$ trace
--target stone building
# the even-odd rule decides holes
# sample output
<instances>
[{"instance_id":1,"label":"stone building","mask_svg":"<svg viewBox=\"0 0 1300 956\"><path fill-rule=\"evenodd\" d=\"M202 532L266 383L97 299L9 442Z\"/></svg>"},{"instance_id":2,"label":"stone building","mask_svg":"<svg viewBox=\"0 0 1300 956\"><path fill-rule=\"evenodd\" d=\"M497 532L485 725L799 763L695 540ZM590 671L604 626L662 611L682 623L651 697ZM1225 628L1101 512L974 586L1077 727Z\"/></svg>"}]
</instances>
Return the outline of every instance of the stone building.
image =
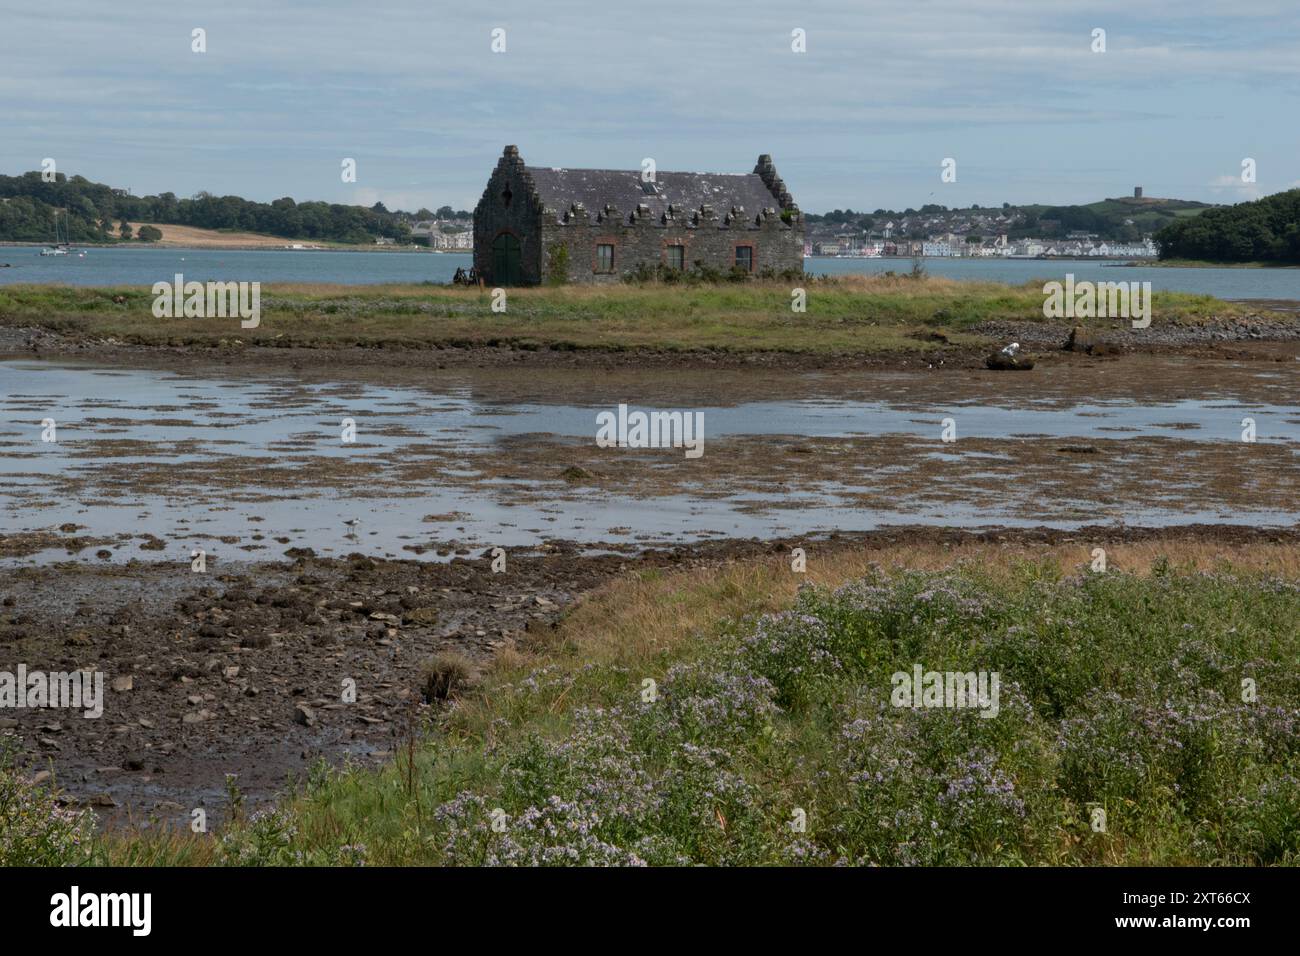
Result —
<instances>
[{"instance_id":1,"label":"stone building","mask_svg":"<svg viewBox=\"0 0 1300 956\"><path fill-rule=\"evenodd\" d=\"M536 284L551 279L579 282L615 281L639 265L686 269L702 264L727 272L735 265L751 273L803 268L804 219L767 154L760 156L752 174L721 174L657 171L649 182L639 170L562 169L526 166L515 146L506 147L474 212L474 266L479 277L493 286Z\"/></svg>"}]
</instances>

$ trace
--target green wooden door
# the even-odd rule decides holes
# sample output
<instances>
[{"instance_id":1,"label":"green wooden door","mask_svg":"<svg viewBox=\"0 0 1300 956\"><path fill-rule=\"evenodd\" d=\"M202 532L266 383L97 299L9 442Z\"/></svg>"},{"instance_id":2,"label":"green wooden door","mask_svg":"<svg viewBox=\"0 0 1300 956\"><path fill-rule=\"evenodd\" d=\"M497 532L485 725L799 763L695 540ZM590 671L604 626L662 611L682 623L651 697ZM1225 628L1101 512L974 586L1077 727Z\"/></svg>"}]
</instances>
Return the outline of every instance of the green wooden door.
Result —
<instances>
[{"instance_id":1,"label":"green wooden door","mask_svg":"<svg viewBox=\"0 0 1300 956\"><path fill-rule=\"evenodd\" d=\"M518 238L508 233L504 233L496 237L493 243L493 282L500 286L510 286L519 284L521 275L521 253Z\"/></svg>"}]
</instances>

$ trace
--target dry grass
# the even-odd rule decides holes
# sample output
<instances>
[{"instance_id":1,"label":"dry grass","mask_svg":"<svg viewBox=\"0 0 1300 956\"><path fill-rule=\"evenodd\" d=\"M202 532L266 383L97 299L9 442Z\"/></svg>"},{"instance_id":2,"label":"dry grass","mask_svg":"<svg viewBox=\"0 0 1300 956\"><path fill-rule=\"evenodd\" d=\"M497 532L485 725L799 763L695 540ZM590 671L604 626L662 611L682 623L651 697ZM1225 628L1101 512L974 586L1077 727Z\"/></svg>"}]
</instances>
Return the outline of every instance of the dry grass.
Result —
<instances>
[{"instance_id":1,"label":"dry grass","mask_svg":"<svg viewBox=\"0 0 1300 956\"><path fill-rule=\"evenodd\" d=\"M845 548L808 554L807 574L792 574L788 556L774 556L664 573L648 572L616 581L589 595L568 615L552 637L495 657L490 669L515 674L555 658L620 666L641 664L702 634L710 634L724 621L755 616L789 607L802 583L833 588L866 575L874 569L936 571L967 565L995 578L1008 578L1029 563L1043 563L1063 574L1077 573L1091 566L1093 548L1104 546L1109 570L1145 575L1161 564L1192 571L1226 571L1273 574L1290 579L1300 579L1300 550L1289 544L1223 544L1197 539L1170 538L1127 543L1083 542L1055 545L973 543L952 546L935 544Z\"/></svg>"},{"instance_id":2,"label":"dry grass","mask_svg":"<svg viewBox=\"0 0 1300 956\"><path fill-rule=\"evenodd\" d=\"M473 679L475 668L473 662L465 655L456 651L444 651L430 657L421 667L421 684L426 702L444 701L453 698L470 685Z\"/></svg>"},{"instance_id":3,"label":"dry grass","mask_svg":"<svg viewBox=\"0 0 1300 956\"><path fill-rule=\"evenodd\" d=\"M296 241L270 235L239 231L222 231L181 225L132 222L131 226L137 235L141 225L152 225L162 233L162 239L150 244L191 248L282 248ZM308 239L298 241L308 243Z\"/></svg>"}]
</instances>

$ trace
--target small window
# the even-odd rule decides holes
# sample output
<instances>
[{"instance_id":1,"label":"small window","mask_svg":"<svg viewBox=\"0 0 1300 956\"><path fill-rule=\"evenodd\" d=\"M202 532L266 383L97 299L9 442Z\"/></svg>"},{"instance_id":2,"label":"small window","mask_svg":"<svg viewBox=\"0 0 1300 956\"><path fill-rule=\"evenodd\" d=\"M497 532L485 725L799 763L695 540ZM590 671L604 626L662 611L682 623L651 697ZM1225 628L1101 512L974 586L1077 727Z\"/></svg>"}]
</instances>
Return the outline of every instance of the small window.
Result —
<instances>
[{"instance_id":1,"label":"small window","mask_svg":"<svg viewBox=\"0 0 1300 956\"><path fill-rule=\"evenodd\" d=\"M735 253L735 265L747 272L752 272L753 258L753 246L737 246Z\"/></svg>"},{"instance_id":2,"label":"small window","mask_svg":"<svg viewBox=\"0 0 1300 956\"><path fill-rule=\"evenodd\" d=\"M680 245L670 245L666 247L666 263L667 268L675 270L682 270L684 267L684 246Z\"/></svg>"},{"instance_id":3,"label":"small window","mask_svg":"<svg viewBox=\"0 0 1300 956\"><path fill-rule=\"evenodd\" d=\"M597 244L596 271L603 273L609 273L613 272L614 266L614 246L611 244Z\"/></svg>"}]
</instances>

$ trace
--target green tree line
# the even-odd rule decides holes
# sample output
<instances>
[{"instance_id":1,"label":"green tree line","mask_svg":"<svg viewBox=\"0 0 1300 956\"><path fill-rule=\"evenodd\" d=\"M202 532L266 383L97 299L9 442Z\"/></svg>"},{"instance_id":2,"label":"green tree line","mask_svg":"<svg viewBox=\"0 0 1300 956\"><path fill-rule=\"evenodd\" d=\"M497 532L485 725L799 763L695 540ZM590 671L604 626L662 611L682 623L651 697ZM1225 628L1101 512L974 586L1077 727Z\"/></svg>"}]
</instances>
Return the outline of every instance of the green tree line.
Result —
<instances>
[{"instance_id":1,"label":"green tree line","mask_svg":"<svg viewBox=\"0 0 1300 956\"><path fill-rule=\"evenodd\" d=\"M67 233L71 242L101 242L130 237L130 229L121 229L125 221L182 225L211 229L250 231L294 239L368 243L380 236L409 241L410 228L400 217L377 203L373 208L320 202L296 202L288 196L269 203L254 202L235 196L216 196L203 191L185 200L168 191L155 196L133 197L78 176L57 175L54 181L45 182L38 171L15 176L0 176L0 241L52 242L57 214L62 235L65 208ZM151 235L141 230L142 239Z\"/></svg>"},{"instance_id":2,"label":"green tree line","mask_svg":"<svg viewBox=\"0 0 1300 956\"><path fill-rule=\"evenodd\" d=\"M1293 189L1258 200L1208 210L1196 217L1177 221L1159 230L1154 237L1162 259L1187 259L1232 262L1261 262L1300 263L1300 189Z\"/></svg>"}]
</instances>

